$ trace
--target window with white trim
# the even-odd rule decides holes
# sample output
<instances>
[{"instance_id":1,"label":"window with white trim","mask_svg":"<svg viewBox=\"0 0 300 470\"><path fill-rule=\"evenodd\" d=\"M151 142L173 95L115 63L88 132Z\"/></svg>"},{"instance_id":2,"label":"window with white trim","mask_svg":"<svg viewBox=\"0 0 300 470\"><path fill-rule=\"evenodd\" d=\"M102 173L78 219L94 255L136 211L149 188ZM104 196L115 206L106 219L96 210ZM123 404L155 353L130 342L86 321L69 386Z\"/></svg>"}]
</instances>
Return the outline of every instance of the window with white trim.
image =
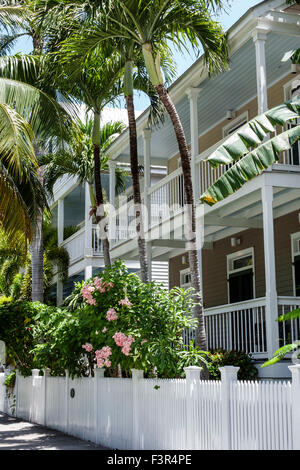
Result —
<instances>
[{"instance_id":1,"label":"window with white trim","mask_svg":"<svg viewBox=\"0 0 300 470\"><path fill-rule=\"evenodd\" d=\"M247 123L249 119L249 115L248 111L247 111L231 121L230 122L230 123L223 127L223 138L227 137L233 134L239 129Z\"/></svg>"},{"instance_id":2,"label":"window with white trim","mask_svg":"<svg viewBox=\"0 0 300 470\"><path fill-rule=\"evenodd\" d=\"M292 259L293 279L293 287L294 295L298 297L300 297L300 232L294 234L292 234L291 237Z\"/></svg>"},{"instance_id":3,"label":"window with white trim","mask_svg":"<svg viewBox=\"0 0 300 470\"><path fill-rule=\"evenodd\" d=\"M187 268L187 269L180 271L180 287L184 289L187 289L191 287L191 273L190 268Z\"/></svg>"},{"instance_id":4,"label":"window with white trim","mask_svg":"<svg viewBox=\"0 0 300 470\"><path fill-rule=\"evenodd\" d=\"M254 254L254 248L250 248L228 255L227 258L227 271L228 293L228 299L229 303L235 303L253 299L255 296Z\"/></svg>"}]
</instances>

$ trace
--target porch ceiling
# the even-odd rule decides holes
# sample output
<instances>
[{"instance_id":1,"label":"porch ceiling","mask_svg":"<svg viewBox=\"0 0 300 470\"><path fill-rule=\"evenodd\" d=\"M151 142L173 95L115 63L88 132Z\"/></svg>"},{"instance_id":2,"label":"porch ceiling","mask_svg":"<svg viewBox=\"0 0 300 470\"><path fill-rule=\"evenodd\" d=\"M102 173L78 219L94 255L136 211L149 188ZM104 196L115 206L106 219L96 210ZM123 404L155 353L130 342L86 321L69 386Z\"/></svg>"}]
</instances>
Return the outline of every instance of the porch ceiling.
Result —
<instances>
[{"instance_id":1,"label":"porch ceiling","mask_svg":"<svg viewBox=\"0 0 300 470\"><path fill-rule=\"evenodd\" d=\"M274 219L295 211L300 209L300 176L299 172L284 174L274 171L266 172L248 183L235 194L212 207L204 205L204 215L201 211L196 223L204 225L204 249L212 249L214 242L252 228L263 229L263 213L261 191L263 185L273 186L274 197L273 204ZM164 261L186 252L187 248L184 236L185 221L182 211L169 220L152 228L148 235L152 245L152 258ZM112 251L112 258L117 257L138 260L137 240L133 239L116 247Z\"/></svg>"},{"instance_id":2,"label":"porch ceiling","mask_svg":"<svg viewBox=\"0 0 300 470\"><path fill-rule=\"evenodd\" d=\"M215 210L206 211L204 219L205 229L204 227L205 240L211 242L223 239L236 233L252 228L263 228L263 213L261 195L261 190L257 189L250 194L245 195L229 204L225 207L219 208L216 206ZM300 210L300 189L294 188L273 187L274 194L273 207L274 220L293 211Z\"/></svg>"}]
</instances>

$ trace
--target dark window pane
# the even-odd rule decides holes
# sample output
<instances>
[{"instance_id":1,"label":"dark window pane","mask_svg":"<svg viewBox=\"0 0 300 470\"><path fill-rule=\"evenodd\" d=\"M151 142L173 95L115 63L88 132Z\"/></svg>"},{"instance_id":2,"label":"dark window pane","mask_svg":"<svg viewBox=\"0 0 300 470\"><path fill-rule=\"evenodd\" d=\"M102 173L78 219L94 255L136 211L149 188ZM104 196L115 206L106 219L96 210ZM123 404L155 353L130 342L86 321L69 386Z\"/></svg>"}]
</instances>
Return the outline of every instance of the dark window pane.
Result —
<instances>
[{"instance_id":1,"label":"dark window pane","mask_svg":"<svg viewBox=\"0 0 300 470\"><path fill-rule=\"evenodd\" d=\"M248 300L253 299L254 295L253 290L253 270L248 270L250 271L246 271L239 273L230 275L229 280L229 285L230 303L234 303Z\"/></svg>"}]
</instances>

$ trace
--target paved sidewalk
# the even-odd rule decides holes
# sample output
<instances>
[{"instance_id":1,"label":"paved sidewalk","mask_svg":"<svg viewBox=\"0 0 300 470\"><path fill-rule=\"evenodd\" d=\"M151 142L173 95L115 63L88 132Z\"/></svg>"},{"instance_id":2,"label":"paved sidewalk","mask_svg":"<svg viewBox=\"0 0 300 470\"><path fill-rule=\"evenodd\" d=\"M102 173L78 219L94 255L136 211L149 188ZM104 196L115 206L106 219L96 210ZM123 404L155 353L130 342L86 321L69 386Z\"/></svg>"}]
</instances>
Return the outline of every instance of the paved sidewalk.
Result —
<instances>
[{"instance_id":1,"label":"paved sidewalk","mask_svg":"<svg viewBox=\"0 0 300 470\"><path fill-rule=\"evenodd\" d=\"M10 417L4 414L0 413L0 450L105 450L105 448L96 445L64 434L58 431L51 430L42 426L22 421L18 419Z\"/></svg>"}]
</instances>

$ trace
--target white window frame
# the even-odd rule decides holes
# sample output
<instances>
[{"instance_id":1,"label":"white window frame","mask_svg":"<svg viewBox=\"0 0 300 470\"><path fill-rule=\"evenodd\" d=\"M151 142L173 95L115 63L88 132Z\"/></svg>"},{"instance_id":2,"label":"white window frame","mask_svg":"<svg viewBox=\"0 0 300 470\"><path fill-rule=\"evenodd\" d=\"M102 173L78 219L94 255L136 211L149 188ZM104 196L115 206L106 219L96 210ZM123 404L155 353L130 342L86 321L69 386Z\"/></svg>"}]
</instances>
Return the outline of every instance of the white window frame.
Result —
<instances>
[{"instance_id":1,"label":"white window frame","mask_svg":"<svg viewBox=\"0 0 300 470\"><path fill-rule=\"evenodd\" d=\"M285 101L289 101L291 98L292 87L292 83L297 80L300 80L300 74L296 75L290 81L283 85L284 91L284 99Z\"/></svg>"},{"instance_id":2,"label":"white window frame","mask_svg":"<svg viewBox=\"0 0 300 470\"><path fill-rule=\"evenodd\" d=\"M253 271L253 298L256 298L256 290L255 285L256 287L255 276L255 261L254 248L252 247L247 249L238 251L227 255L227 282L228 302L229 305L230 301L229 277L232 274L249 270L250 268L251 267L247 266L243 268L236 269L232 269L233 263L234 261L247 257L251 255L253 260L251 268Z\"/></svg>"},{"instance_id":3,"label":"white window frame","mask_svg":"<svg viewBox=\"0 0 300 470\"><path fill-rule=\"evenodd\" d=\"M292 269L293 289L293 293L295 297L296 297L295 268L294 264L296 256L300 256L300 232L296 232L298 233L291 234L291 245L292 265Z\"/></svg>"},{"instance_id":4,"label":"white window frame","mask_svg":"<svg viewBox=\"0 0 300 470\"><path fill-rule=\"evenodd\" d=\"M187 289L191 287L191 282L187 283L184 283L183 280L183 276L185 276L187 274L191 274L191 270L190 268L186 268L186 269L180 271L180 287L184 289Z\"/></svg>"},{"instance_id":5,"label":"white window frame","mask_svg":"<svg viewBox=\"0 0 300 470\"><path fill-rule=\"evenodd\" d=\"M239 129L237 128L241 127L246 124L249 120L249 112L247 111L243 113L236 118L232 120L225 126L224 126L222 130L223 134L223 139L231 135L231 130L235 129L235 131Z\"/></svg>"}]
</instances>

